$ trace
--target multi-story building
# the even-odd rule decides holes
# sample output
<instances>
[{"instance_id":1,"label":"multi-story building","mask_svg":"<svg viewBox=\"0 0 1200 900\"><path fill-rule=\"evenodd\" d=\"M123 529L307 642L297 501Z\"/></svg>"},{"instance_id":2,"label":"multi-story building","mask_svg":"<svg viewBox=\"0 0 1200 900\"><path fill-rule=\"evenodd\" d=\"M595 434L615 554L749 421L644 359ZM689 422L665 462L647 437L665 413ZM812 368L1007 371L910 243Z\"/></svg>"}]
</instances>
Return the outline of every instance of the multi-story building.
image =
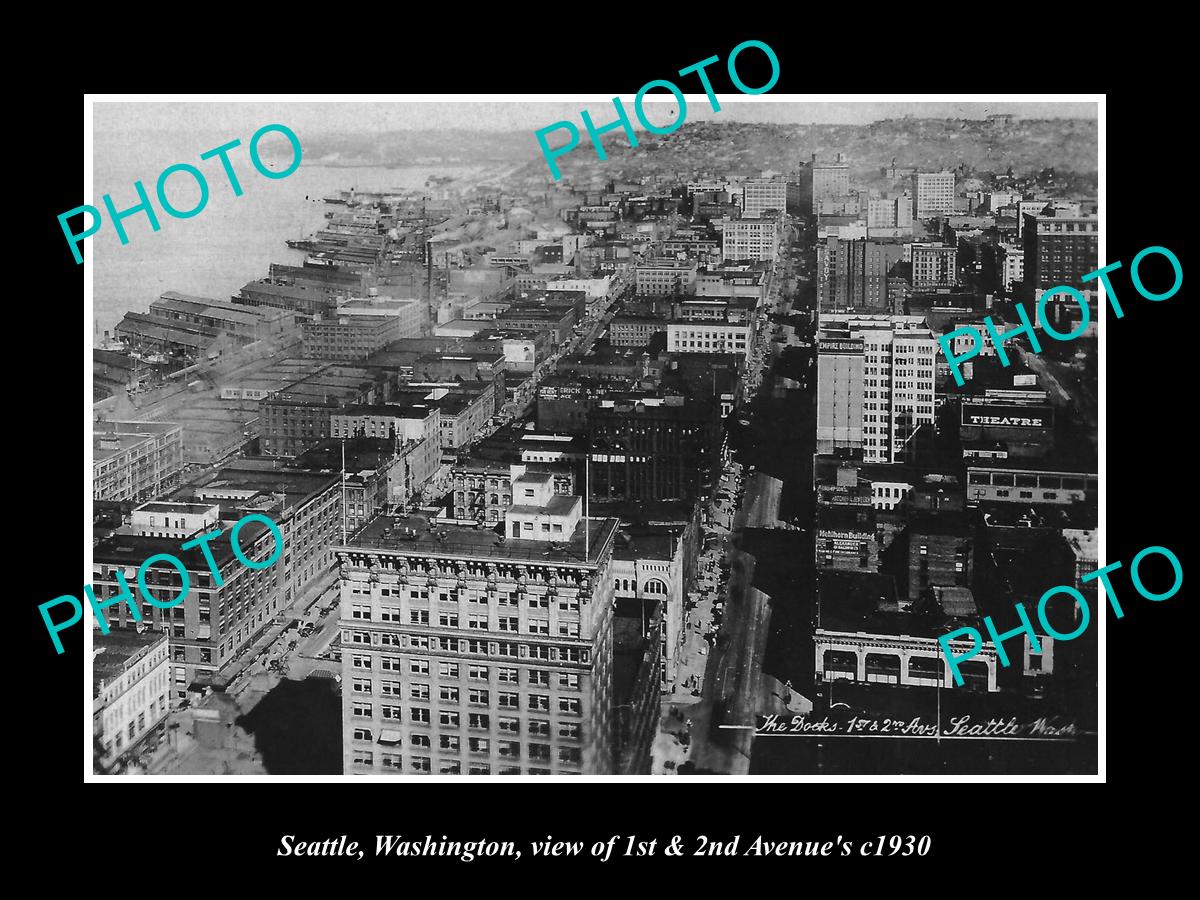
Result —
<instances>
[{"instance_id":1,"label":"multi-story building","mask_svg":"<svg viewBox=\"0 0 1200 900\"><path fill-rule=\"evenodd\" d=\"M904 255L904 247L901 243L870 240L846 240L836 237L830 237L817 244L817 288L821 311L837 312L855 308L867 309L890 310L888 282L889 274Z\"/></svg>"},{"instance_id":2,"label":"multi-story building","mask_svg":"<svg viewBox=\"0 0 1200 900\"><path fill-rule=\"evenodd\" d=\"M99 500L122 501L126 500L139 501L163 496L178 484L183 465L182 426L172 423L120 421L103 421L93 423L93 498Z\"/></svg>"},{"instance_id":3,"label":"multi-story building","mask_svg":"<svg viewBox=\"0 0 1200 900\"><path fill-rule=\"evenodd\" d=\"M698 269L698 264L693 260L682 261L673 259L657 258L638 265L636 271L636 293L640 296L675 296L694 292Z\"/></svg>"},{"instance_id":4,"label":"multi-story building","mask_svg":"<svg viewBox=\"0 0 1200 900\"><path fill-rule=\"evenodd\" d=\"M93 672L93 733L97 746L104 748L96 762L105 769L122 755L136 748L141 741L151 734L169 710L171 685L168 636L164 631L147 629L110 631L108 635L94 634L93 640L92 668Z\"/></svg>"},{"instance_id":5,"label":"multi-story building","mask_svg":"<svg viewBox=\"0 0 1200 900\"><path fill-rule=\"evenodd\" d=\"M527 474L551 477L554 493L567 496L574 495L575 480L573 470L565 466L549 466L542 464L507 463L484 459L473 459L456 464L451 470L454 517L460 520L474 520L491 524L504 521L506 510L513 505L513 481Z\"/></svg>"},{"instance_id":6,"label":"multi-story building","mask_svg":"<svg viewBox=\"0 0 1200 900\"><path fill-rule=\"evenodd\" d=\"M588 413L591 442L590 473L591 495L595 498L641 500L694 499L709 490L722 463L723 437L719 406L713 403L669 397L667 402L651 402L650 397L637 400L602 400Z\"/></svg>"},{"instance_id":7,"label":"multi-story building","mask_svg":"<svg viewBox=\"0 0 1200 900\"><path fill-rule=\"evenodd\" d=\"M937 173L919 173L914 176L915 218L922 219L954 213L955 176L953 172L939 172Z\"/></svg>"},{"instance_id":8,"label":"multi-story building","mask_svg":"<svg viewBox=\"0 0 1200 900\"><path fill-rule=\"evenodd\" d=\"M814 634L816 679L822 681L846 680L881 684L956 687L938 638L952 628L967 624L986 634L970 590L963 588L936 588L939 606L924 617L898 611L894 582L890 576L868 573L829 571L818 573L816 628ZM964 689L993 692L998 690L996 647L985 637L978 652L972 659L959 663ZM952 652L962 656L970 647L970 641L952 641Z\"/></svg>"},{"instance_id":9,"label":"multi-story building","mask_svg":"<svg viewBox=\"0 0 1200 900\"><path fill-rule=\"evenodd\" d=\"M283 535L285 548L281 567L272 565L271 570L279 569L278 586L282 599L279 609L285 609L311 589L319 588L330 581L334 563L332 546L344 525L339 473L329 466L320 471L305 470L294 467L263 468L253 460L234 462L218 471L211 480L191 491L196 501L225 501L226 506L232 505L232 518L236 520L247 512L260 512L275 520Z\"/></svg>"},{"instance_id":10,"label":"multi-story building","mask_svg":"<svg viewBox=\"0 0 1200 900\"><path fill-rule=\"evenodd\" d=\"M722 259L726 261L737 260L775 260L780 236L778 219L757 219L745 218L726 222L722 230Z\"/></svg>"},{"instance_id":11,"label":"multi-story building","mask_svg":"<svg viewBox=\"0 0 1200 900\"><path fill-rule=\"evenodd\" d=\"M295 457L330 436L330 422L332 415L347 405L368 405L387 400L388 384L386 377L365 369L332 365L260 400L260 428L262 454L270 456Z\"/></svg>"},{"instance_id":12,"label":"multi-story building","mask_svg":"<svg viewBox=\"0 0 1200 900\"><path fill-rule=\"evenodd\" d=\"M1027 505L1032 504L1045 504L1068 505L1082 503L1095 503L1097 499L1098 475L1084 470L1057 469L1035 467L1022 460L992 460L967 467L967 497L969 502L976 504L982 501Z\"/></svg>"},{"instance_id":13,"label":"multi-story building","mask_svg":"<svg viewBox=\"0 0 1200 900\"><path fill-rule=\"evenodd\" d=\"M1024 280L1024 250L1015 244L1001 243L999 244L984 244L981 249L982 272L986 285L1003 293L1012 293Z\"/></svg>"},{"instance_id":14,"label":"multi-story building","mask_svg":"<svg viewBox=\"0 0 1200 900\"><path fill-rule=\"evenodd\" d=\"M684 542L681 528L668 525L624 529L615 551L612 573L616 601L634 612L642 622L648 624L657 612L662 620L659 683L666 690L674 682L687 632L684 626L684 594L686 574L684 567Z\"/></svg>"},{"instance_id":15,"label":"multi-story building","mask_svg":"<svg viewBox=\"0 0 1200 900\"><path fill-rule=\"evenodd\" d=\"M123 591L116 576L119 571L134 592L144 627L169 635L172 669L172 701L185 699L189 686L198 679L211 684L220 668L235 659L285 605L281 588L291 556L299 552L285 540L283 563L259 570L245 567L235 557L227 534L208 543L219 578L214 576L200 548L179 549L187 539L156 537L120 532L98 543L93 551L92 587L98 602L118 596ZM143 561L157 554L169 554L180 560L188 571L190 587L182 603L170 608L159 608L145 603L134 577ZM162 603L170 603L181 593L180 572L170 563L158 563L148 568L145 578L148 591ZM238 540L247 558L262 561L275 553L274 540L266 526L254 520L242 527ZM128 633L136 624L126 602L105 608L108 623L113 632ZM232 520L222 520L227 530L241 516L237 514Z\"/></svg>"},{"instance_id":16,"label":"multi-story building","mask_svg":"<svg viewBox=\"0 0 1200 900\"><path fill-rule=\"evenodd\" d=\"M609 327L609 341L613 346L626 347L643 347L649 344L654 335L667 331L667 322L653 316L619 315L612 320Z\"/></svg>"},{"instance_id":17,"label":"multi-story building","mask_svg":"<svg viewBox=\"0 0 1200 900\"><path fill-rule=\"evenodd\" d=\"M1052 209L1045 215L1026 215L1023 230L1025 285L1035 301L1048 290L1058 286L1070 286L1087 295L1094 301L1098 279L1085 283L1081 278L1098 267L1099 224L1096 216L1068 216ZM1067 302L1071 307L1077 304L1068 298ZM1061 331L1072 330L1056 326Z\"/></svg>"},{"instance_id":18,"label":"multi-story building","mask_svg":"<svg viewBox=\"0 0 1200 900\"><path fill-rule=\"evenodd\" d=\"M704 271L699 274L696 286L696 296L701 297L750 297L758 299L765 297L766 289L766 271L764 266L730 266Z\"/></svg>"},{"instance_id":19,"label":"multi-story building","mask_svg":"<svg viewBox=\"0 0 1200 900\"><path fill-rule=\"evenodd\" d=\"M403 336L399 331L400 319L394 316L345 316L339 311L330 313L327 317L303 323L303 355L307 358L353 361L365 359L389 343Z\"/></svg>"},{"instance_id":20,"label":"multi-story building","mask_svg":"<svg viewBox=\"0 0 1200 900\"><path fill-rule=\"evenodd\" d=\"M1031 200L1018 200L1015 205L1017 224L1017 239L1022 240L1024 236L1024 228L1029 216L1037 217L1043 215L1048 202L1046 199L1033 199Z\"/></svg>"},{"instance_id":21,"label":"multi-story building","mask_svg":"<svg viewBox=\"0 0 1200 900\"><path fill-rule=\"evenodd\" d=\"M891 228L911 231L913 219L911 198L907 195L901 195L893 197L869 198L867 206L867 229Z\"/></svg>"},{"instance_id":22,"label":"multi-story building","mask_svg":"<svg viewBox=\"0 0 1200 900\"><path fill-rule=\"evenodd\" d=\"M783 180L773 180L758 179L745 182L742 189L742 214L744 219L766 218L768 210L774 211L773 219L781 217L786 210L787 200L787 183Z\"/></svg>"},{"instance_id":23,"label":"multi-story building","mask_svg":"<svg viewBox=\"0 0 1200 900\"><path fill-rule=\"evenodd\" d=\"M836 448L862 449L865 462L895 463L908 461L907 446L919 428L934 428L936 403L935 362L940 347L921 316L841 316L826 317L819 337L818 366L817 453L831 453Z\"/></svg>"},{"instance_id":24,"label":"multi-story building","mask_svg":"<svg viewBox=\"0 0 1200 900\"><path fill-rule=\"evenodd\" d=\"M911 247L912 279L913 288L918 291L947 290L958 285L957 248L939 243L914 243Z\"/></svg>"},{"instance_id":25,"label":"multi-story building","mask_svg":"<svg viewBox=\"0 0 1200 900\"><path fill-rule=\"evenodd\" d=\"M844 163L840 153L835 163L818 163L814 153L810 167L812 186L812 213L818 213L823 201L844 197L850 193L848 164Z\"/></svg>"},{"instance_id":26,"label":"multi-story building","mask_svg":"<svg viewBox=\"0 0 1200 900\"><path fill-rule=\"evenodd\" d=\"M748 350L752 325L748 323L740 324L721 322L708 323L703 321L673 321L667 324L667 351L671 353L733 353L745 355Z\"/></svg>"},{"instance_id":27,"label":"multi-story building","mask_svg":"<svg viewBox=\"0 0 1200 900\"><path fill-rule=\"evenodd\" d=\"M440 432L440 413L436 407L423 403L402 404L389 403L365 406L347 406L332 414L330 420L330 437L340 439L357 437L390 438L398 445L411 441L431 440L437 446Z\"/></svg>"},{"instance_id":28,"label":"multi-story building","mask_svg":"<svg viewBox=\"0 0 1200 900\"><path fill-rule=\"evenodd\" d=\"M378 517L340 548L343 664L343 752L345 773L488 775L614 774L619 764L614 729L618 699L614 674L612 558L617 519L584 520L581 498L554 495L551 485L516 480L521 503L510 508L505 537L471 526L437 525L423 518Z\"/></svg>"}]
</instances>

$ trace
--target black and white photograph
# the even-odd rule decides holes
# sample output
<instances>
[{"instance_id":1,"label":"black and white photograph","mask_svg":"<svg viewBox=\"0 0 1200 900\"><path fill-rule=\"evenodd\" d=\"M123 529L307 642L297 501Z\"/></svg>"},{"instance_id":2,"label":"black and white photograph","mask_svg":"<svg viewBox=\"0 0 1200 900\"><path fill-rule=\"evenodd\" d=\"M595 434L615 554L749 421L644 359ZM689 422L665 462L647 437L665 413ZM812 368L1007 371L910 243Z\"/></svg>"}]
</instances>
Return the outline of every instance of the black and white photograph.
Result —
<instances>
[{"instance_id":1,"label":"black and white photograph","mask_svg":"<svg viewBox=\"0 0 1200 900\"><path fill-rule=\"evenodd\" d=\"M268 100L93 98L88 205L61 217L65 252L85 261L91 332L90 586L41 609L49 641L74 628L86 632L93 778L584 778L1097 776L1103 651L1098 625L1115 597L1102 566L1098 329L1124 306L1169 297L1176 256L1160 247L1105 273L1101 97L1032 100L803 98L739 86L714 96L679 78L680 89L607 100L524 97ZM1121 597L1169 598L1179 561L1169 548L1151 547L1122 570Z\"/></svg>"}]
</instances>

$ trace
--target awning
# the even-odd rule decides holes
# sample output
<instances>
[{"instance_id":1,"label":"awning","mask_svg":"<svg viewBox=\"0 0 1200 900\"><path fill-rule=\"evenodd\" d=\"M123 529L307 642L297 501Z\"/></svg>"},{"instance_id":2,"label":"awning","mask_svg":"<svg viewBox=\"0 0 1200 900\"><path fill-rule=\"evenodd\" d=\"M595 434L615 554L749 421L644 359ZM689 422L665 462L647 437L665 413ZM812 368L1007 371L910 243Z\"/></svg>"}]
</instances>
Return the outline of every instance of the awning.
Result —
<instances>
[{"instance_id":1,"label":"awning","mask_svg":"<svg viewBox=\"0 0 1200 900\"><path fill-rule=\"evenodd\" d=\"M378 739L378 744L394 745L402 743L402 736L401 732L395 730L385 729L382 730Z\"/></svg>"}]
</instances>

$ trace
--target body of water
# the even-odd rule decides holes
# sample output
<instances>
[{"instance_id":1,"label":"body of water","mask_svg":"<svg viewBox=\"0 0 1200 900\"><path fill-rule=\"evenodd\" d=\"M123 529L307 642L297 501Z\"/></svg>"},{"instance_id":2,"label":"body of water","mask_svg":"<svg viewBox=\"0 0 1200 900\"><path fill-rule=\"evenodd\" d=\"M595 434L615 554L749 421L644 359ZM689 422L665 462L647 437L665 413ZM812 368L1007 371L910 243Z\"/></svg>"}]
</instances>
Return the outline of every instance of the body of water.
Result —
<instances>
[{"instance_id":1,"label":"body of water","mask_svg":"<svg viewBox=\"0 0 1200 900\"><path fill-rule=\"evenodd\" d=\"M286 247L285 239L304 237L322 226L326 210L345 208L322 203L321 198L352 187L364 191L421 189L432 174L466 179L484 171L478 166L419 166L388 168L348 168L303 164L290 176L275 181L262 177L243 159L231 158L245 194L235 197L216 159L198 165L208 178L210 193L208 205L192 219L174 219L162 212L153 194L158 172L141 157L135 161L97 161L95 169L95 204L102 208L101 195L109 192L118 211L138 202L132 183L139 178L152 198L161 229L154 233L144 212L124 220L129 243L123 247L107 217L99 233L88 240L88 264L93 267L94 339L98 343L118 323L126 311L145 312L163 291L172 290L226 301L247 282L266 277L271 262L299 265L306 254ZM175 207L186 210L197 205L199 191L187 175L174 175L168 183L168 196Z\"/></svg>"}]
</instances>

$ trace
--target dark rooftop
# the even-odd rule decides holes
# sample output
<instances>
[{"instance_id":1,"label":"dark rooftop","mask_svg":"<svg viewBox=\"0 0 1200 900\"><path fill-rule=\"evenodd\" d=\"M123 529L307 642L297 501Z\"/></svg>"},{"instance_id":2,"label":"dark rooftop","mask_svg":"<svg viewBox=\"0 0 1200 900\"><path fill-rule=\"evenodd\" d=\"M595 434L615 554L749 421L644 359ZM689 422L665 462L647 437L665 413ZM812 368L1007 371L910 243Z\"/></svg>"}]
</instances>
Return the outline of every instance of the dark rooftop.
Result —
<instances>
[{"instance_id":1,"label":"dark rooftop","mask_svg":"<svg viewBox=\"0 0 1200 900\"><path fill-rule=\"evenodd\" d=\"M818 574L817 628L837 632L936 638L957 627L964 621L941 613L926 615L895 611L896 587L892 576L872 573L825 571ZM979 627L979 619L973 616L965 622Z\"/></svg>"}]
</instances>

